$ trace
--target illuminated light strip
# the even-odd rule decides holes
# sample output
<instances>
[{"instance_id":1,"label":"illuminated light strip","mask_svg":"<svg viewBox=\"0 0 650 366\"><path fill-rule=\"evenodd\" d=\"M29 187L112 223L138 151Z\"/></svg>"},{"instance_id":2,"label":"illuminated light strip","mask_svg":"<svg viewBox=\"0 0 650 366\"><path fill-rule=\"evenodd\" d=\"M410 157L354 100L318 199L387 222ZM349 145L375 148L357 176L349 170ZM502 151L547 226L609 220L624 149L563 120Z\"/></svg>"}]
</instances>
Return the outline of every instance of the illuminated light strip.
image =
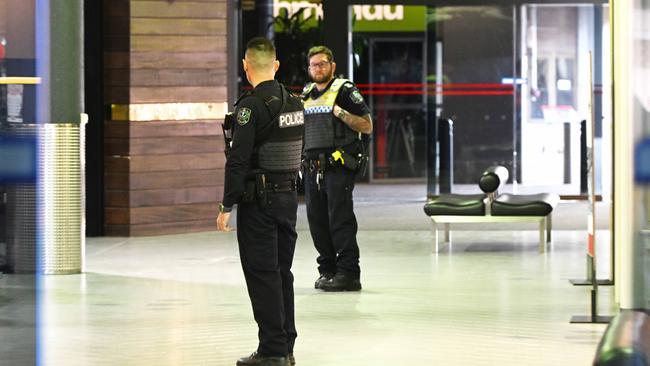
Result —
<instances>
[{"instance_id":1,"label":"illuminated light strip","mask_svg":"<svg viewBox=\"0 0 650 366\"><path fill-rule=\"evenodd\" d=\"M513 89L513 84L421 84L413 83L415 84L403 83L396 83L394 84L357 84L356 86L360 88L425 88L423 87L431 88L456 89Z\"/></svg>"},{"instance_id":2,"label":"illuminated light strip","mask_svg":"<svg viewBox=\"0 0 650 366\"><path fill-rule=\"evenodd\" d=\"M431 95L435 95L439 94L444 95L513 95L513 91L499 91L495 90L479 91L439 91L441 92L431 91L427 92L419 90L362 90L361 93L368 95L425 95L423 94Z\"/></svg>"},{"instance_id":3,"label":"illuminated light strip","mask_svg":"<svg viewBox=\"0 0 650 366\"><path fill-rule=\"evenodd\" d=\"M33 85L40 84L41 82L41 78L39 77L0 77L0 84L16 84Z\"/></svg>"},{"instance_id":4,"label":"illuminated light strip","mask_svg":"<svg viewBox=\"0 0 650 366\"><path fill-rule=\"evenodd\" d=\"M198 120L223 119L228 108L227 101L220 103L168 103L146 104L133 104L121 105L115 104L111 105L111 120L118 121L157 121L180 120Z\"/></svg>"},{"instance_id":5,"label":"illuminated light strip","mask_svg":"<svg viewBox=\"0 0 650 366\"><path fill-rule=\"evenodd\" d=\"M395 88L427 88L460 89L513 89L513 84L433 84L411 83L385 83L383 84L356 84L357 88L372 89ZM303 86L294 85L290 86L285 86L289 89L299 91L303 90ZM252 86L244 86L242 89L246 91L254 90Z\"/></svg>"}]
</instances>

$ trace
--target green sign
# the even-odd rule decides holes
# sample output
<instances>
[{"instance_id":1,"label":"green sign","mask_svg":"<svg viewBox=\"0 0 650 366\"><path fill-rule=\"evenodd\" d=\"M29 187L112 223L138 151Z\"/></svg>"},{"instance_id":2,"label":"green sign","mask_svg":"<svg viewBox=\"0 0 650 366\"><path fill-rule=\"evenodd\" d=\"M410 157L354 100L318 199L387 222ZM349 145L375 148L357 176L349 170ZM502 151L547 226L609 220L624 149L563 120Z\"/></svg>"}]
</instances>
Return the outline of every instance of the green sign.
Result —
<instances>
[{"instance_id":1,"label":"green sign","mask_svg":"<svg viewBox=\"0 0 650 366\"><path fill-rule=\"evenodd\" d=\"M426 31L426 6L382 5L351 5L353 32L421 32ZM323 18L322 5L299 0L274 0L275 30L281 32L287 29L294 28L297 24L303 30L317 26L317 19Z\"/></svg>"},{"instance_id":2,"label":"green sign","mask_svg":"<svg viewBox=\"0 0 650 366\"><path fill-rule=\"evenodd\" d=\"M353 8L353 32L423 32L427 30L426 19L426 6L377 5L376 6L368 5L362 6L356 4Z\"/></svg>"}]
</instances>

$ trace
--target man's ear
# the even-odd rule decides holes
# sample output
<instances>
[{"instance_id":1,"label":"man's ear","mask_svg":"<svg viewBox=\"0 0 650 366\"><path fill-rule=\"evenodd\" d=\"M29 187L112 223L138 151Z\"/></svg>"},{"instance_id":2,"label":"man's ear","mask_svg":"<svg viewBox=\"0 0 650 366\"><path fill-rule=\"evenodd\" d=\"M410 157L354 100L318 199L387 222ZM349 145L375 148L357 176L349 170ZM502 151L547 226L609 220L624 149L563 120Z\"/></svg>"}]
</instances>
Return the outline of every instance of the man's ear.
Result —
<instances>
[{"instance_id":1,"label":"man's ear","mask_svg":"<svg viewBox=\"0 0 650 366\"><path fill-rule=\"evenodd\" d=\"M275 60L274 63L274 73L277 72L280 66L280 64L279 60Z\"/></svg>"},{"instance_id":2,"label":"man's ear","mask_svg":"<svg viewBox=\"0 0 650 366\"><path fill-rule=\"evenodd\" d=\"M332 67L332 75L336 75L335 70L336 72L336 63L334 62L331 63Z\"/></svg>"}]
</instances>

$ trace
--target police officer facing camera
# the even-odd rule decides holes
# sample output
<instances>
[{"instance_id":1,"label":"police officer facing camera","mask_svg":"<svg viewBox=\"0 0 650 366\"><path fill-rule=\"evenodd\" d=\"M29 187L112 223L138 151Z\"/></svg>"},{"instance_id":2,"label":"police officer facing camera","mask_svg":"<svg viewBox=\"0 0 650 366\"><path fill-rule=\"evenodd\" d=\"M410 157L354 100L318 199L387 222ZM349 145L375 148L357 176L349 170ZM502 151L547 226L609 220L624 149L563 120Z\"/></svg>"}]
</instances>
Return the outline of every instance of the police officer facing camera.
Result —
<instances>
[{"instance_id":1,"label":"police officer facing camera","mask_svg":"<svg viewBox=\"0 0 650 366\"><path fill-rule=\"evenodd\" d=\"M353 210L353 192L356 173L364 171L367 160L364 143L373 127L368 107L356 86L349 80L334 77L336 67L331 50L323 46L310 48L308 55L310 76L313 82L307 85L303 91L303 97L305 108L305 138L303 170L307 213L311 235L319 255L317 261L320 275L315 284L315 288L327 291L361 291L359 257L359 247L356 239L357 223Z\"/></svg>"},{"instance_id":2,"label":"police officer facing camera","mask_svg":"<svg viewBox=\"0 0 650 366\"><path fill-rule=\"evenodd\" d=\"M231 231L228 222L233 205L238 203L237 216L237 235L241 261L255 319L259 328L259 345L254 353L237 361L236 365L287 366L294 363L293 348L297 334L295 330L293 276L291 270L297 235L295 230L297 211L296 178L300 167L304 121L302 101L294 96L273 78L280 64L276 59L276 51L271 41L260 37L248 41L243 66L248 80L254 89L243 94L235 104L236 108L233 114L231 141L226 147L227 157L223 201L220 206L216 224L219 231Z\"/></svg>"}]
</instances>

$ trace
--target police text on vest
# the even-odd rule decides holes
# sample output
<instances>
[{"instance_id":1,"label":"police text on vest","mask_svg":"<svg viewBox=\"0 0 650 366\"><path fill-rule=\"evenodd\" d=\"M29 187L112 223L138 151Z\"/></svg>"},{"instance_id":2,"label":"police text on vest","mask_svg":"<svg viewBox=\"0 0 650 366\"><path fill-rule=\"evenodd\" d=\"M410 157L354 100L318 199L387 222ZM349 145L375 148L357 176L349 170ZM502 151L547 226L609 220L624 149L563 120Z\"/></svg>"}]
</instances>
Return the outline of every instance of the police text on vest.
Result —
<instances>
[{"instance_id":1,"label":"police text on vest","mask_svg":"<svg viewBox=\"0 0 650 366\"><path fill-rule=\"evenodd\" d=\"M279 115L279 127L282 128L292 127L302 125L304 124L304 116L302 111L295 112L287 113Z\"/></svg>"}]
</instances>

